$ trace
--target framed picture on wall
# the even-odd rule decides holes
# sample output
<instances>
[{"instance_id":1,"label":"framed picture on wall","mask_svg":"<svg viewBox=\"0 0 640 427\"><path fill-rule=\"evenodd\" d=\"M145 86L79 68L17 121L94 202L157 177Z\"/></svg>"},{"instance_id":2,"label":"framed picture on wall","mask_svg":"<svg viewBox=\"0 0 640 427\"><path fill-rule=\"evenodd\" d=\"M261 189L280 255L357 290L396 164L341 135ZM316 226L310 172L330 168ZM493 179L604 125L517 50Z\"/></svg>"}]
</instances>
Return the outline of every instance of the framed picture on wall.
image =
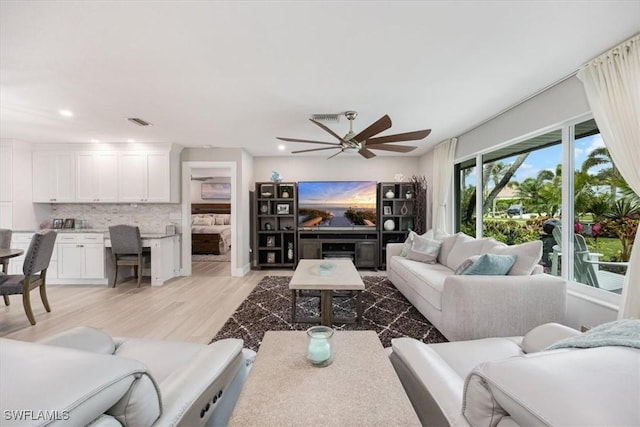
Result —
<instances>
[{"instance_id":1,"label":"framed picture on wall","mask_svg":"<svg viewBox=\"0 0 640 427\"><path fill-rule=\"evenodd\" d=\"M53 219L52 224L52 228L54 229L58 229L63 228L64 220L60 218L58 219Z\"/></svg>"},{"instance_id":2,"label":"framed picture on wall","mask_svg":"<svg viewBox=\"0 0 640 427\"><path fill-rule=\"evenodd\" d=\"M75 224L75 220L71 218L69 218L64 220L64 228L74 228Z\"/></svg>"},{"instance_id":3,"label":"framed picture on wall","mask_svg":"<svg viewBox=\"0 0 640 427\"><path fill-rule=\"evenodd\" d=\"M208 183L206 182L201 184L201 197L203 200L216 199L228 200L231 199L231 183Z\"/></svg>"}]
</instances>

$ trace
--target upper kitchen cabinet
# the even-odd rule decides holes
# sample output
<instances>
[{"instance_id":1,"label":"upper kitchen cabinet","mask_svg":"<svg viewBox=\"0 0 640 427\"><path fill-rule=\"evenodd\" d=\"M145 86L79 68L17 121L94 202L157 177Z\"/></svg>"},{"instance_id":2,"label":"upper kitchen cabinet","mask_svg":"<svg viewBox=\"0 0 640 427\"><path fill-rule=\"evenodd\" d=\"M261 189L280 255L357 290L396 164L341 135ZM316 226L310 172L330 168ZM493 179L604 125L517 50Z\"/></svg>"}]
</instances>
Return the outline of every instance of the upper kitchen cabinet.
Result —
<instances>
[{"instance_id":1,"label":"upper kitchen cabinet","mask_svg":"<svg viewBox=\"0 0 640 427\"><path fill-rule=\"evenodd\" d=\"M47 151L38 151L33 153L33 202L60 203L75 202L76 197L75 192L76 177L75 172L75 153L71 152Z\"/></svg>"},{"instance_id":2,"label":"upper kitchen cabinet","mask_svg":"<svg viewBox=\"0 0 640 427\"><path fill-rule=\"evenodd\" d=\"M33 202L54 203L178 203L180 196L180 146L165 144L149 144L147 149L115 144L98 150L88 145L59 144L55 147L36 146L33 155Z\"/></svg>"},{"instance_id":3,"label":"upper kitchen cabinet","mask_svg":"<svg viewBox=\"0 0 640 427\"><path fill-rule=\"evenodd\" d=\"M179 202L179 179L178 175L179 159L169 152L119 152L119 165L118 184L119 198L120 202L139 203Z\"/></svg>"},{"instance_id":4,"label":"upper kitchen cabinet","mask_svg":"<svg viewBox=\"0 0 640 427\"><path fill-rule=\"evenodd\" d=\"M116 171L118 170L118 156L117 152L98 151L100 152L80 152L76 153L76 172L77 176L76 183L76 201L82 203L114 203L118 201L118 184Z\"/></svg>"}]
</instances>

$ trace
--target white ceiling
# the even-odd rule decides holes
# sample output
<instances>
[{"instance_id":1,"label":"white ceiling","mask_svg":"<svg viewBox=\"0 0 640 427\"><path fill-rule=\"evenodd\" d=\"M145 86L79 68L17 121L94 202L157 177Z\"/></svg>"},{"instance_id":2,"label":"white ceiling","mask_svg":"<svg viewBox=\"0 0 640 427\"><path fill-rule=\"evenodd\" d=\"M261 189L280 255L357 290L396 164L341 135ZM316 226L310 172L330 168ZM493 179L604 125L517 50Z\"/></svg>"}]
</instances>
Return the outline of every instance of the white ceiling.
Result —
<instances>
[{"instance_id":1,"label":"white ceiling","mask_svg":"<svg viewBox=\"0 0 640 427\"><path fill-rule=\"evenodd\" d=\"M508 1L295 1L42 1L0 1L0 137L36 143L87 142L94 138L104 142L169 142L187 146L244 147L255 156L283 155L275 136L334 141L307 120L311 113L339 113L352 108L360 113L354 127L357 132L387 113L394 122L388 134L431 128L433 132L411 155L422 154L439 141L459 134L570 73L595 56L640 31L640 0ZM154 127L140 128L124 120L135 116L153 123ZM347 133L348 121L327 124L339 134ZM72 119L60 116L57 111L64 108L74 111ZM287 150L318 147L288 143Z\"/></svg>"}]
</instances>

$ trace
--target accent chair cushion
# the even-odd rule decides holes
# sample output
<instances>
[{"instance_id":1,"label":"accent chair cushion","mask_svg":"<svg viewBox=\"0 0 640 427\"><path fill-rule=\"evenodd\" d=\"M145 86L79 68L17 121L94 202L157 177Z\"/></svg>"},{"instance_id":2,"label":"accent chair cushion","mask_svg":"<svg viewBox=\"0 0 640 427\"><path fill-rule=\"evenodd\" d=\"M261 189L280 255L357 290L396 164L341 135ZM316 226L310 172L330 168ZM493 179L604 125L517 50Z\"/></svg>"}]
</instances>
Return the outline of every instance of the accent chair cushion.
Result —
<instances>
[{"instance_id":1,"label":"accent chair cushion","mask_svg":"<svg viewBox=\"0 0 640 427\"><path fill-rule=\"evenodd\" d=\"M512 267L516 261L516 255L511 255L483 254L474 263L465 270L462 274L467 275L506 275Z\"/></svg>"}]
</instances>

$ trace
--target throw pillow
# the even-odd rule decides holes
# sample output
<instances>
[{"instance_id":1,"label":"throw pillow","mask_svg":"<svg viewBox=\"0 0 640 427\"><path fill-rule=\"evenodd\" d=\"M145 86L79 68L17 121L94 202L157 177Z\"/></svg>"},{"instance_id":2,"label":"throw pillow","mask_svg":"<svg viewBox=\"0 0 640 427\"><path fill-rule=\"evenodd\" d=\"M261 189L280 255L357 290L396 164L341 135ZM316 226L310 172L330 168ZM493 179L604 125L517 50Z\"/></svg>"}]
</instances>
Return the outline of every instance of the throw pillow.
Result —
<instances>
[{"instance_id":1,"label":"throw pillow","mask_svg":"<svg viewBox=\"0 0 640 427\"><path fill-rule=\"evenodd\" d=\"M461 275L479 259L481 255L474 255L464 260L460 265L455 271L454 274L457 275Z\"/></svg>"},{"instance_id":2,"label":"throw pillow","mask_svg":"<svg viewBox=\"0 0 640 427\"><path fill-rule=\"evenodd\" d=\"M202 217L198 217L200 218L194 218L193 223L193 225L200 226L208 226L213 225L212 222L212 218Z\"/></svg>"},{"instance_id":3,"label":"throw pillow","mask_svg":"<svg viewBox=\"0 0 640 427\"><path fill-rule=\"evenodd\" d=\"M407 238L404 243L401 252L400 256L405 257L406 257L410 249L413 242L414 237L418 235L414 231L410 231Z\"/></svg>"},{"instance_id":4,"label":"throw pillow","mask_svg":"<svg viewBox=\"0 0 640 427\"><path fill-rule=\"evenodd\" d=\"M436 261L439 250L440 250L441 242L436 240L429 239L422 236L416 235L407 254L407 259L434 264Z\"/></svg>"},{"instance_id":5,"label":"throw pillow","mask_svg":"<svg viewBox=\"0 0 640 427\"><path fill-rule=\"evenodd\" d=\"M514 255L507 255L485 254L479 257L477 261L464 271L463 275L506 275L515 263L517 257Z\"/></svg>"},{"instance_id":6,"label":"throw pillow","mask_svg":"<svg viewBox=\"0 0 640 427\"><path fill-rule=\"evenodd\" d=\"M517 245L507 246L497 246L490 249L487 253L505 255L515 255L517 258L515 263L508 273L510 275L531 275L535 267L539 262L542 256L542 252L543 248L542 241L538 240Z\"/></svg>"},{"instance_id":7,"label":"throw pillow","mask_svg":"<svg viewBox=\"0 0 640 427\"><path fill-rule=\"evenodd\" d=\"M444 265L455 272L460 265L464 260L474 255L478 255L483 253L481 250L485 243L485 239L476 239L473 237L460 233L449 253L449 254Z\"/></svg>"}]
</instances>

